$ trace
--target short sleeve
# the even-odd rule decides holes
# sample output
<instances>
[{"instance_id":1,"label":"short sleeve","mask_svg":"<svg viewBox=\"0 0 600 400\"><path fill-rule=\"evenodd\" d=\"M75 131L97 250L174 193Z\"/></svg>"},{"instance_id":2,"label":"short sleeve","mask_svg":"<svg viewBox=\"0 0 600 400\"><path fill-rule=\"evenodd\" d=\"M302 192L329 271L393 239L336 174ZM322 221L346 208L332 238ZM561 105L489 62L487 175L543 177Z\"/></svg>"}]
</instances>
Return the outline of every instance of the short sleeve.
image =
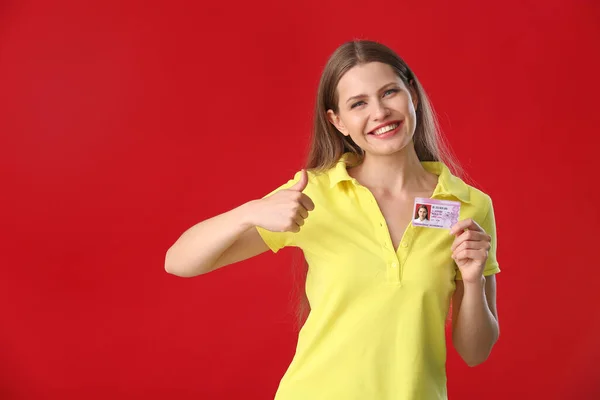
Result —
<instances>
[{"instance_id":1,"label":"short sleeve","mask_svg":"<svg viewBox=\"0 0 600 400\"><path fill-rule=\"evenodd\" d=\"M295 239L297 234L293 232L273 232L257 226L256 229L263 240L273 253L277 253L281 249L288 246L295 246ZM288 189L299 181L301 176L301 170L295 174L294 178L279 187L263 197L263 199L272 195L281 190Z\"/></svg>"},{"instance_id":2,"label":"short sleeve","mask_svg":"<svg viewBox=\"0 0 600 400\"><path fill-rule=\"evenodd\" d=\"M499 264L497 260L497 239L495 217L493 205L491 199L489 199L489 206L484 218L481 222L477 221L487 234L491 235L491 247L488 253L488 258L483 273L484 276L488 276L496 274L500 272ZM456 279L463 280L460 271L457 267L456 275Z\"/></svg>"}]
</instances>

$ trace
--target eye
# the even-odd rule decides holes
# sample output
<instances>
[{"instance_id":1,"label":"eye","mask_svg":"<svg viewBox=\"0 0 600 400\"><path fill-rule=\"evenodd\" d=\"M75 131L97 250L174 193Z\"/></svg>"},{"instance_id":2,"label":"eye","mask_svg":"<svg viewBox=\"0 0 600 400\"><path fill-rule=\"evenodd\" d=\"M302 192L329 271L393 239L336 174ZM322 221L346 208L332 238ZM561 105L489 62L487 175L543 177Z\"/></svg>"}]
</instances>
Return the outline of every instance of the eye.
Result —
<instances>
[{"instance_id":1,"label":"eye","mask_svg":"<svg viewBox=\"0 0 600 400\"><path fill-rule=\"evenodd\" d=\"M387 96L391 94L397 93L400 90L398 89L390 89L386 91L385 90L384 96Z\"/></svg>"},{"instance_id":2,"label":"eye","mask_svg":"<svg viewBox=\"0 0 600 400\"><path fill-rule=\"evenodd\" d=\"M352 109L360 105L364 104L364 101L359 101L355 103L354 102L351 106L351 110Z\"/></svg>"}]
</instances>

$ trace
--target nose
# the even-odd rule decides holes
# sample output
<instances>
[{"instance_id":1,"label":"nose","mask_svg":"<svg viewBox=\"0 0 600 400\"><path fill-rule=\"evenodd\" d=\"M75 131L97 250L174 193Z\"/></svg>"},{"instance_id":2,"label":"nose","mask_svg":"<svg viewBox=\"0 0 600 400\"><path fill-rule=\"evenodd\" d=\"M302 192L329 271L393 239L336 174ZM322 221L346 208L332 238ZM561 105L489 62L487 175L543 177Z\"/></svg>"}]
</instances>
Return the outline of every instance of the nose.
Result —
<instances>
[{"instance_id":1,"label":"nose","mask_svg":"<svg viewBox=\"0 0 600 400\"><path fill-rule=\"evenodd\" d=\"M374 103L374 107L373 114L374 119L378 121L385 119L386 117L390 115L390 110L380 101Z\"/></svg>"}]
</instances>

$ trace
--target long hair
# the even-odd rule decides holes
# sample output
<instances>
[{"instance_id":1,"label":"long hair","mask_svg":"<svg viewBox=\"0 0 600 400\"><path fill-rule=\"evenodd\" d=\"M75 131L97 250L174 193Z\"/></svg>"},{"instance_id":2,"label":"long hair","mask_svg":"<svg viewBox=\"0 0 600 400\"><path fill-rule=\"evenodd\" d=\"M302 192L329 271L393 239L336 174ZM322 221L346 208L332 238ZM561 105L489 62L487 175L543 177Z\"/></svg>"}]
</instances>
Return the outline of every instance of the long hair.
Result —
<instances>
[{"instance_id":1,"label":"long hair","mask_svg":"<svg viewBox=\"0 0 600 400\"><path fill-rule=\"evenodd\" d=\"M448 144L440 131L436 115L422 86L415 75L402 58L385 45L373 41L357 40L344 43L333 52L325 66L319 83L314 113L314 124L307 162L306 169L318 172L326 171L335 165L344 153L348 152L356 154L357 165L364 161L364 152L351 138L340 133L327 118L328 109L338 113L338 98L337 87L340 80L345 73L355 66L372 62L380 62L391 66L402 82L416 94L417 102L415 132L413 138L416 153L420 161L441 161L455 174L461 176L463 172L450 150ZM304 288L297 288L298 297L297 317L301 326L311 309ZM296 281L305 284L308 268L303 256Z\"/></svg>"}]
</instances>

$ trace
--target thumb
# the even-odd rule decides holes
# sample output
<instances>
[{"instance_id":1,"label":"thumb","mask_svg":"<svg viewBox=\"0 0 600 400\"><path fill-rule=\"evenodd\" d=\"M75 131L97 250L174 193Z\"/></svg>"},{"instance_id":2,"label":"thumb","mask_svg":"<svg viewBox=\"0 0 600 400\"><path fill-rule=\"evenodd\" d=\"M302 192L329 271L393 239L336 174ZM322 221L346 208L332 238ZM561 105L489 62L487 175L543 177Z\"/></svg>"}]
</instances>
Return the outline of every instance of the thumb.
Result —
<instances>
[{"instance_id":1,"label":"thumb","mask_svg":"<svg viewBox=\"0 0 600 400\"><path fill-rule=\"evenodd\" d=\"M302 169L301 173L301 177L299 181L291 187L290 186L290 190L299 191L299 192L303 191L306 187L308 182L308 178L306 170Z\"/></svg>"}]
</instances>

